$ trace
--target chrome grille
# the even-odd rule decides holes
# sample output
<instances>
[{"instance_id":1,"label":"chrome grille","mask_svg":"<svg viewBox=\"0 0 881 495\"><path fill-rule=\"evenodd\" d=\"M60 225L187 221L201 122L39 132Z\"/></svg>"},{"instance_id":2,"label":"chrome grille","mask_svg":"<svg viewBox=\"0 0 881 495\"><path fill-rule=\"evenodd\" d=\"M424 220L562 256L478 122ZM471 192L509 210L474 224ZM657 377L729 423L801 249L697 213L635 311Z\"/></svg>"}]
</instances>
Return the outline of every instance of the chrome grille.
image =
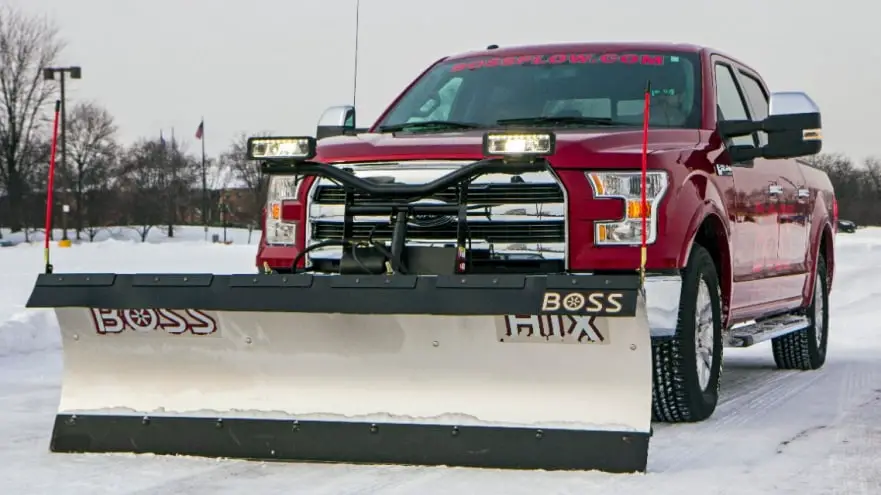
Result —
<instances>
[{"instance_id":1,"label":"chrome grille","mask_svg":"<svg viewBox=\"0 0 881 495\"><path fill-rule=\"evenodd\" d=\"M563 203L563 195L561 189L555 184L540 184L510 183L508 184L472 184L468 190L468 203L505 204ZM344 190L338 186L320 185L315 190L314 201L321 204L337 204L342 205L344 201ZM457 200L457 188L452 188L435 194L432 198L445 202L455 204ZM386 200L367 197L363 194L357 193L352 196L356 204L369 204L373 202L382 202Z\"/></svg>"},{"instance_id":2,"label":"chrome grille","mask_svg":"<svg viewBox=\"0 0 881 495\"><path fill-rule=\"evenodd\" d=\"M469 209L467 227L471 247L475 249L490 249L499 254L528 254L556 260L564 259L566 242L565 194L551 172L529 172L518 176L491 174L479 177L470 184L467 199ZM328 179L316 179L309 194L306 244L310 245L321 241L342 238L345 190ZM358 176L367 179L383 177L383 182L393 181L405 184L420 184L436 180L471 161L419 161L413 162L344 165ZM413 217L408 226L407 244L437 246L456 244L456 215L424 216ZM393 229L388 215L354 216L353 233L355 239L389 240ZM457 192L454 187L412 203L457 204ZM310 251L309 259L338 259L341 251L339 247L328 247ZM386 202L357 193L353 195L354 205L367 205L377 202Z\"/></svg>"},{"instance_id":3,"label":"chrome grille","mask_svg":"<svg viewBox=\"0 0 881 495\"><path fill-rule=\"evenodd\" d=\"M469 222L468 229L471 238L495 244L500 243L556 242L564 237L564 227L561 222L536 222L522 221L520 222ZM434 226L409 225L407 231L408 237L414 240L448 241L456 238L457 228L456 223ZM383 222L361 222L354 224L352 233L355 240L364 240L371 238L378 240L390 240L393 228L388 221ZM311 230L313 239L342 239L343 225L339 223L314 222Z\"/></svg>"}]
</instances>

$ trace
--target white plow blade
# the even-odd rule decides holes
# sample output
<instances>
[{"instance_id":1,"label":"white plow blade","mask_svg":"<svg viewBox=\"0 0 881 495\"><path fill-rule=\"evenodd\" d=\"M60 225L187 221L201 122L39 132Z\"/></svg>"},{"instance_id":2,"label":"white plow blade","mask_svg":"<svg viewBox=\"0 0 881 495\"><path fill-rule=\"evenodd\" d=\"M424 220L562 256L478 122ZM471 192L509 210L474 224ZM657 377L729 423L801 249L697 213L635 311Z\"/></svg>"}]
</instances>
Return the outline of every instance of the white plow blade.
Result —
<instances>
[{"instance_id":1,"label":"white plow blade","mask_svg":"<svg viewBox=\"0 0 881 495\"><path fill-rule=\"evenodd\" d=\"M64 374L59 413L207 417L280 418L472 425L519 426L649 433L650 429L652 373L650 339L643 296L639 298L636 318L592 318L585 316L475 316L363 315L200 311L188 310L93 310L78 308L56 308L63 338Z\"/></svg>"}]
</instances>

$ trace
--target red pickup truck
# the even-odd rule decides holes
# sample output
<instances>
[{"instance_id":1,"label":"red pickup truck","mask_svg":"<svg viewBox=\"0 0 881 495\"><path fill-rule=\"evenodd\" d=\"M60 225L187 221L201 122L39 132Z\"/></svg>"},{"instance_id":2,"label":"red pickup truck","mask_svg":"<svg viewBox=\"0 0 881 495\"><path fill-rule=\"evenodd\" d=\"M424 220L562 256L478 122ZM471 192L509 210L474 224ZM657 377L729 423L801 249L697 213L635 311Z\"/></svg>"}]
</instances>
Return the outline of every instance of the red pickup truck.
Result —
<instances>
[{"instance_id":1,"label":"red pickup truck","mask_svg":"<svg viewBox=\"0 0 881 495\"><path fill-rule=\"evenodd\" d=\"M457 267L457 273L631 273L640 263L642 205L648 204L645 296L652 342L653 375L652 416L661 422L699 421L711 416L717 404L723 347L744 347L770 339L776 364L783 369L818 369L825 363L828 334L828 296L833 278L837 205L832 186L826 174L798 159L821 150L820 111L813 101L801 92L770 92L760 74L743 62L711 48L681 44L633 43L575 43L486 49L440 59L419 75L368 129L357 128L353 106L330 107L319 121L314 161L335 166L375 183L423 184L484 157L485 132L518 129L553 133L554 154L546 158L551 168L517 175L487 174L470 181L468 189L468 264ZM348 222L343 210L348 205L371 205L371 199L327 177L273 174L270 178L263 233L257 259L259 270L286 274L306 266L313 273L351 273L353 264L339 240L392 240L397 224L386 215L367 209ZM457 202L456 188L417 201L439 207L407 218L407 246L456 246L457 217L443 206ZM646 203L640 201L645 109L648 100ZM384 260L367 260L381 273Z\"/></svg>"}]
</instances>

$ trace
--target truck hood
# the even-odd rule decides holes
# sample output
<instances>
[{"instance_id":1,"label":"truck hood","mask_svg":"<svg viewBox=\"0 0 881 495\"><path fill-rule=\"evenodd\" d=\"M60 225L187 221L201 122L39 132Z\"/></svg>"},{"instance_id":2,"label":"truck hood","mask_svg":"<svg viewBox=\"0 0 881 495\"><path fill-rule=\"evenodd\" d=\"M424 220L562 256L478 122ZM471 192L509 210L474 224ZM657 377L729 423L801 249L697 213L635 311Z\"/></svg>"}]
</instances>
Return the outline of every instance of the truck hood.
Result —
<instances>
[{"instance_id":1,"label":"truck hood","mask_svg":"<svg viewBox=\"0 0 881 495\"><path fill-rule=\"evenodd\" d=\"M482 138L485 130L435 133L365 133L353 136L337 136L319 140L317 160L328 163L397 160L442 159L454 159L477 160L482 158ZM629 154L642 152L643 134L641 129L628 128L603 130L556 130L557 150L553 162L563 163L587 155L599 153ZM666 150L692 149L699 144L700 136L697 129L652 129L649 133L649 151L653 153Z\"/></svg>"}]
</instances>

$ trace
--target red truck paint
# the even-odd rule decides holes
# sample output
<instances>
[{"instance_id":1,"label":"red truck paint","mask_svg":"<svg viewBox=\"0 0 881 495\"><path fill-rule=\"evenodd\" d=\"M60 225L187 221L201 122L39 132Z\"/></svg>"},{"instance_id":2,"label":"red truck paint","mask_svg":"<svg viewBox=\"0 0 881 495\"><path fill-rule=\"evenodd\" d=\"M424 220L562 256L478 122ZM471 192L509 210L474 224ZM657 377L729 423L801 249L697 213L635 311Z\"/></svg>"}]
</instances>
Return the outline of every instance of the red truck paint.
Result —
<instances>
[{"instance_id":1,"label":"red truck paint","mask_svg":"<svg viewBox=\"0 0 881 495\"><path fill-rule=\"evenodd\" d=\"M648 169L668 171L670 186L660 207L658 241L648 246L647 270L684 268L690 248L698 237L712 246L720 268L725 318L727 325L805 307L811 300L817 256L822 246L827 262L830 285L834 271L834 193L827 175L796 159L756 159L753 168L732 167L732 176L716 174L715 164L727 164L724 145L716 131L715 63L725 63L742 76L747 74L759 82L766 96L769 90L757 72L732 57L705 47L674 44L629 43L595 44L584 43L513 47L468 53L434 62L459 62L458 68L474 60L538 57L564 53L593 53L601 61L604 54L631 51L672 50L697 54L701 62L702 104L700 129L650 129L648 137ZM642 129L603 130L557 129L557 152L548 159L568 193L568 230L569 270L574 271L633 269L639 266L639 248L593 245L593 221L620 219L623 204L620 200L595 198L583 172L588 158L592 169L639 169L641 165ZM485 130L396 135L374 132L376 123L369 133L320 139L316 161L327 163L445 159L477 160L483 158L481 136ZM263 236L257 256L257 266L289 267L303 242L306 193L313 179L308 177L301 186L299 200L284 203L282 217L298 221L296 247L265 246ZM380 123L399 100L420 78L415 79L376 121ZM778 199L768 199L769 183L784 188ZM799 197L797 189L809 189L808 198Z\"/></svg>"}]
</instances>

